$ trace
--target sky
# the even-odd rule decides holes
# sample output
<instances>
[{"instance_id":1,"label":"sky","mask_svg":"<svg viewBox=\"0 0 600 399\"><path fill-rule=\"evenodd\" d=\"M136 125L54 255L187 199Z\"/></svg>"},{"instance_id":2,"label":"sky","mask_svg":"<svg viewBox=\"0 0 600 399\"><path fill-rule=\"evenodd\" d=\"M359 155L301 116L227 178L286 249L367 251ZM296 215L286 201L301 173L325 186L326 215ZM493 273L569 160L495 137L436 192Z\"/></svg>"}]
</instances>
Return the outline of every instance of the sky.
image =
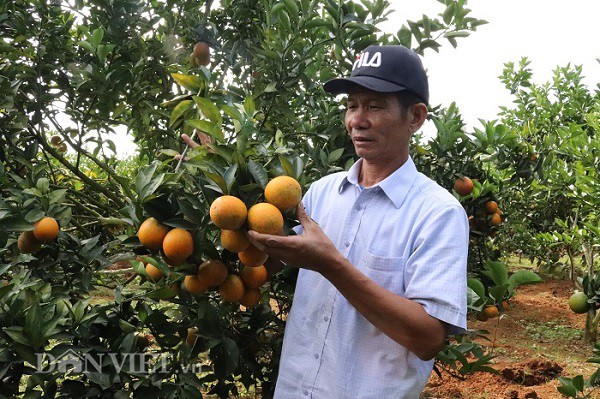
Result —
<instances>
[{"instance_id":1,"label":"sky","mask_svg":"<svg viewBox=\"0 0 600 399\"><path fill-rule=\"evenodd\" d=\"M435 105L441 104L446 107L455 101L460 110L468 131L481 125L478 119L490 120L497 119L500 105L511 106L512 98L499 79L506 62L518 63L523 56L529 59L534 82L540 84L551 80L556 66L581 65L583 69L584 82L591 89L596 89L600 79L600 63L595 59L600 58L600 24L597 19L600 14L600 0L571 0L567 1L549 0L470 0L466 7L472 10L470 16L488 21L488 24L480 26L468 38L459 38L456 50L446 40L438 53L429 49L424 52L423 63L428 72L430 88L430 104ZM424 13L431 18L445 11L445 6L434 0L390 0L394 12L381 27L388 32L396 32L406 20L418 21ZM425 126L424 131L434 126Z\"/></svg>"},{"instance_id":2,"label":"sky","mask_svg":"<svg viewBox=\"0 0 600 399\"><path fill-rule=\"evenodd\" d=\"M597 19L600 14L600 0L470 0L467 5L472 11L471 16L488 21L468 37L458 39L458 48L453 48L445 39L438 53L429 49L425 51L423 62L428 72L430 87L430 104L448 107L454 100L459 108L468 131L481 126L479 119L488 120L497 119L500 106L510 106L512 101L509 93L498 78L506 62L518 63L523 56L529 58L535 84L550 81L556 66L579 65L583 67L584 82L592 89L596 89L600 79L600 64L597 60L600 56L600 24ZM381 27L385 31L394 33L408 20L418 21L424 14L434 18L446 8L436 0L389 0L394 11ZM121 133L116 138L119 155L128 155L134 153L135 147ZM423 128L425 136L433 135L436 131L429 121Z\"/></svg>"}]
</instances>

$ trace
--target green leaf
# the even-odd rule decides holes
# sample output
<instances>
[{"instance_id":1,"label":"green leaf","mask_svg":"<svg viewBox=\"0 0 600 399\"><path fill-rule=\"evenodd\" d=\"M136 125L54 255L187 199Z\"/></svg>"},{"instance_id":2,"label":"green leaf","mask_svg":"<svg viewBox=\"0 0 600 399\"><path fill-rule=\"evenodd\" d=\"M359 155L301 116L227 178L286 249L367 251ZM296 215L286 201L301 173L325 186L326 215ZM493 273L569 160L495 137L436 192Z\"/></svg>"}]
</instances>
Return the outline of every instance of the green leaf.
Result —
<instances>
[{"instance_id":1,"label":"green leaf","mask_svg":"<svg viewBox=\"0 0 600 399\"><path fill-rule=\"evenodd\" d=\"M214 103L207 99L199 96L194 96L193 99L197 106L205 117L215 124L220 127L222 124L222 117L220 113L219 109Z\"/></svg>"},{"instance_id":2,"label":"green leaf","mask_svg":"<svg viewBox=\"0 0 600 399\"><path fill-rule=\"evenodd\" d=\"M557 387L557 389L562 395L573 398L577 398L577 391L573 386L563 385L564 386Z\"/></svg>"},{"instance_id":3,"label":"green leaf","mask_svg":"<svg viewBox=\"0 0 600 399\"><path fill-rule=\"evenodd\" d=\"M30 211L25 215L25 220L30 223L34 223L38 221L45 216L45 212L39 209L35 209Z\"/></svg>"},{"instance_id":4,"label":"green leaf","mask_svg":"<svg viewBox=\"0 0 600 399\"><path fill-rule=\"evenodd\" d=\"M502 285L490 287L488 288L488 292L490 297L493 298L496 303L507 297L507 295L509 292L509 288L508 284L502 284Z\"/></svg>"},{"instance_id":5,"label":"green leaf","mask_svg":"<svg viewBox=\"0 0 600 399\"><path fill-rule=\"evenodd\" d=\"M447 38L466 37L470 36L470 32L460 31L454 31L452 32L448 32L444 34L444 37Z\"/></svg>"},{"instance_id":6,"label":"green leaf","mask_svg":"<svg viewBox=\"0 0 600 399\"><path fill-rule=\"evenodd\" d=\"M224 175L224 179L226 184L227 190L227 192L231 192L232 187L235 182L235 178L239 165L240 164L235 163L228 168Z\"/></svg>"},{"instance_id":7,"label":"green leaf","mask_svg":"<svg viewBox=\"0 0 600 399\"><path fill-rule=\"evenodd\" d=\"M285 157L283 156L279 156L279 159L282 167L286 175L290 176L294 176L294 167L292 163Z\"/></svg>"},{"instance_id":8,"label":"green leaf","mask_svg":"<svg viewBox=\"0 0 600 399\"><path fill-rule=\"evenodd\" d=\"M239 357L239 349L235 341L229 338L223 338L221 346L221 352L222 356L221 360L223 361L225 370L229 372L233 372L237 368Z\"/></svg>"},{"instance_id":9,"label":"green leaf","mask_svg":"<svg viewBox=\"0 0 600 399\"><path fill-rule=\"evenodd\" d=\"M96 53L101 63L105 63L107 57L110 52L110 47L106 45L100 44L97 48Z\"/></svg>"},{"instance_id":10,"label":"green leaf","mask_svg":"<svg viewBox=\"0 0 600 399\"><path fill-rule=\"evenodd\" d=\"M224 141L224 136L220 126L208 121L204 120L193 119L191 120L186 120L186 124L187 124L203 132L220 141Z\"/></svg>"},{"instance_id":11,"label":"green leaf","mask_svg":"<svg viewBox=\"0 0 600 399\"><path fill-rule=\"evenodd\" d=\"M89 40L92 46L94 47L98 47L101 43L103 39L104 35L104 31L102 28L98 28L93 31L92 35Z\"/></svg>"},{"instance_id":12,"label":"green leaf","mask_svg":"<svg viewBox=\"0 0 600 399\"><path fill-rule=\"evenodd\" d=\"M412 33L410 29L403 25L397 34L399 42L406 47L410 48L411 47L412 37Z\"/></svg>"},{"instance_id":13,"label":"green leaf","mask_svg":"<svg viewBox=\"0 0 600 399\"><path fill-rule=\"evenodd\" d=\"M202 171L206 177L215 183L221 189L221 193L223 194L227 194L228 192L227 188L227 184L224 178L219 174L211 172L206 170L202 170Z\"/></svg>"},{"instance_id":14,"label":"green leaf","mask_svg":"<svg viewBox=\"0 0 600 399\"><path fill-rule=\"evenodd\" d=\"M23 328L21 327L14 326L10 327L7 327L2 330L14 341L23 345L27 346L31 346L29 340L25 334L24 335Z\"/></svg>"},{"instance_id":15,"label":"green leaf","mask_svg":"<svg viewBox=\"0 0 600 399\"><path fill-rule=\"evenodd\" d=\"M176 73L171 73L171 75L177 84L182 87L190 91L194 92L198 92L205 85L201 77Z\"/></svg>"},{"instance_id":16,"label":"green leaf","mask_svg":"<svg viewBox=\"0 0 600 399\"><path fill-rule=\"evenodd\" d=\"M296 0L283 0L286 6L292 15L298 16L300 12L298 7L296 4Z\"/></svg>"},{"instance_id":17,"label":"green leaf","mask_svg":"<svg viewBox=\"0 0 600 399\"><path fill-rule=\"evenodd\" d=\"M448 25L450 24L454 16L456 8L456 4L452 1L447 7L443 14L443 21Z\"/></svg>"},{"instance_id":18,"label":"green leaf","mask_svg":"<svg viewBox=\"0 0 600 399\"><path fill-rule=\"evenodd\" d=\"M471 289L481 298L485 298L486 296L485 291L485 287L482 282L478 279L474 278L468 278L467 282L467 286Z\"/></svg>"},{"instance_id":19,"label":"green leaf","mask_svg":"<svg viewBox=\"0 0 600 399\"><path fill-rule=\"evenodd\" d=\"M540 282L543 281L539 275L534 272L529 270L521 269L512 274L508 279L508 283L511 288L514 288L520 285Z\"/></svg>"},{"instance_id":20,"label":"green leaf","mask_svg":"<svg viewBox=\"0 0 600 399\"><path fill-rule=\"evenodd\" d=\"M582 375L578 375L574 377L573 376L572 383L573 385L578 391L583 392L584 390L584 379Z\"/></svg>"},{"instance_id":21,"label":"green leaf","mask_svg":"<svg viewBox=\"0 0 600 399\"><path fill-rule=\"evenodd\" d=\"M92 44L87 41L82 41L78 42L78 45L86 50L90 53L94 54L95 50L94 51L94 46L92 46Z\"/></svg>"},{"instance_id":22,"label":"green leaf","mask_svg":"<svg viewBox=\"0 0 600 399\"><path fill-rule=\"evenodd\" d=\"M248 96L245 100L243 105L245 111L248 116L254 116L255 112L255 103L252 97Z\"/></svg>"},{"instance_id":23,"label":"green leaf","mask_svg":"<svg viewBox=\"0 0 600 399\"><path fill-rule=\"evenodd\" d=\"M169 122L169 126L172 126L178 119L182 117L183 114L191 108L193 104L193 100L183 100L174 108L170 116Z\"/></svg>"},{"instance_id":24,"label":"green leaf","mask_svg":"<svg viewBox=\"0 0 600 399\"><path fill-rule=\"evenodd\" d=\"M14 216L10 216L0 220L0 230L12 232L21 232L28 231L32 230L32 223L27 221L23 218Z\"/></svg>"},{"instance_id":25,"label":"green leaf","mask_svg":"<svg viewBox=\"0 0 600 399\"><path fill-rule=\"evenodd\" d=\"M50 183L49 179L45 178L41 178L37 180L36 186L37 190L43 195L47 194L49 190Z\"/></svg>"},{"instance_id":26,"label":"green leaf","mask_svg":"<svg viewBox=\"0 0 600 399\"><path fill-rule=\"evenodd\" d=\"M339 148L335 150L328 154L327 161L329 165L331 165L335 163L336 161L340 159L344 152L344 148Z\"/></svg>"},{"instance_id":27,"label":"green leaf","mask_svg":"<svg viewBox=\"0 0 600 399\"><path fill-rule=\"evenodd\" d=\"M65 189L58 189L58 190L51 191L49 197L50 204L62 204L65 200L67 192L67 190Z\"/></svg>"},{"instance_id":28,"label":"green leaf","mask_svg":"<svg viewBox=\"0 0 600 399\"><path fill-rule=\"evenodd\" d=\"M260 184L263 189L265 188L268 182L268 174L264 166L252 160L248 161L248 169L256 181Z\"/></svg>"},{"instance_id":29,"label":"green leaf","mask_svg":"<svg viewBox=\"0 0 600 399\"><path fill-rule=\"evenodd\" d=\"M485 267L488 270L484 272L487 276L491 278L494 283L499 286L508 283L508 271L505 265L502 263L494 261L486 261Z\"/></svg>"}]
</instances>

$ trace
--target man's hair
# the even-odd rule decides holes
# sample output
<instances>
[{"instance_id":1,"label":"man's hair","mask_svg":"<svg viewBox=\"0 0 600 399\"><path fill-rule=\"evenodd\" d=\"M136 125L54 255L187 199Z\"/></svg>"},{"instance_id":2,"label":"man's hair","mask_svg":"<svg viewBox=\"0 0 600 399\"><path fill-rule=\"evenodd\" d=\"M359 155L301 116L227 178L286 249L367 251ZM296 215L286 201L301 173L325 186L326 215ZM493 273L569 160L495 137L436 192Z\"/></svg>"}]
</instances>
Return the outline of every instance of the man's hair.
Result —
<instances>
[{"instance_id":1,"label":"man's hair","mask_svg":"<svg viewBox=\"0 0 600 399\"><path fill-rule=\"evenodd\" d=\"M407 111L412 106L419 103L425 103L425 101L417 94L413 92L408 90L396 92L396 97L400 105L401 110L403 113Z\"/></svg>"}]
</instances>

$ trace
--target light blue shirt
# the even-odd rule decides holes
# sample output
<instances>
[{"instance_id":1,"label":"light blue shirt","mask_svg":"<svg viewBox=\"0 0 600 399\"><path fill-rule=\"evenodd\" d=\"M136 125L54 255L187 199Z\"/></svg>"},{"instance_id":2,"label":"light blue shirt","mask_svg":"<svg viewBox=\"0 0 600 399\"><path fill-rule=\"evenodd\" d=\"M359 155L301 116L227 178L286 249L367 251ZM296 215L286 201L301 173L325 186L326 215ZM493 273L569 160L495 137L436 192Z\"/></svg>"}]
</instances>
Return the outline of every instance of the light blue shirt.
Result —
<instances>
[{"instance_id":1,"label":"light blue shirt","mask_svg":"<svg viewBox=\"0 0 600 399\"><path fill-rule=\"evenodd\" d=\"M449 324L451 333L462 332L466 327L466 269L469 233L468 221L463 207L449 192L416 170L410 157L405 164L377 185L360 189L358 183L361 160L354 164L349 171L333 174L313 183L303 201L308 214L317 222L343 255L360 271L386 289L420 303L430 315ZM423 361L377 329L352 307L330 282L314 271L300 269L293 303L287 322L275 399L313 398L317 399L360 398L387 399L417 399L429 378L434 361Z\"/></svg>"}]
</instances>

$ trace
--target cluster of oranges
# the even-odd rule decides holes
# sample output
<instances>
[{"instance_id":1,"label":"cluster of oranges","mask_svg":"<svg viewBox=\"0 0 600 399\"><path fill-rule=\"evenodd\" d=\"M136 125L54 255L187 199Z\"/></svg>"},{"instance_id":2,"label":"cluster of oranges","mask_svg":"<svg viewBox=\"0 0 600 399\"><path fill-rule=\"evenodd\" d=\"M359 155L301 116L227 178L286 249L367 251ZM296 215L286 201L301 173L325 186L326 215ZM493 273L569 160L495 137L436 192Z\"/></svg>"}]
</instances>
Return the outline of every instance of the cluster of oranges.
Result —
<instances>
[{"instance_id":1,"label":"cluster of oranges","mask_svg":"<svg viewBox=\"0 0 600 399\"><path fill-rule=\"evenodd\" d=\"M35 223L32 230L22 232L18 238L17 244L19 249L22 253L34 253L40 250L43 243L47 243L52 241L57 238L60 229L57 221L51 217L44 217Z\"/></svg>"},{"instance_id":2,"label":"cluster of oranges","mask_svg":"<svg viewBox=\"0 0 600 399\"><path fill-rule=\"evenodd\" d=\"M264 194L266 202L256 203L248 209L242 200L232 195L224 195L218 198L211 204L210 215L212 222L221 229L221 243L224 249L237 254L242 267L238 274L231 272L231 268L220 260L210 259L200 264L194 274L186 275L182 284L188 292L194 295L202 295L211 288L217 288L222 300L226 302L238 302L244 306L251 307L259 303L261 298L260 288L268 281L268 272L264 264L268 258L267 254L251 244L246 234L247 229L267 234L282 234L284 225L283 213L294 209L301 200L302 192L300 185L296 180L288 176L280 176L273 179L267 184ZM153 251L162 251L165 262L171 267L184 264L194 251L193 237L190 232L181 228L170 228L151 217L141 224L137 234L141 245ZM156 283L165 277L164 272L150 263L144 267L149 280ZM176 285L172 287L177 292Z\"/></svg>"},{"instance_id":3,"label":"cluster of oranges","mask_svg":"<svg viewBox=\"0 0 600 399\"><path fill-rule=\"evenodd\" d=\"M137 234L139 241L144 247L153 251L157 251L162 250L166 262L171 266L177 266L185 263L188 257L192 255L194 249L193 238L192 234L185 229L179 228L170 228L164 225L154 218L150 217L141 224Z\"/></svg>"},{"instance_id":4,"label":"cluster of oranges","mask_svg":"<svg viewBox=\"0 0 600 399\"><path fill-rule=\"evenodd\" d=\"M243 304L247 301L258 301L260 297L260 286L266 282L268 278L267 270L264 265L268 258L267 254L251 244L246 234L247 229L266 234L279 235L283 233L284 225L283 213L293 209L301 202L302 190L300 185L294 178L287 176L278 176L270 181L265 188L264 195L266 202L257 203L248 208L242 200L232 195L226 195L219 197L211 204L210 215L212 222L221 230L220 237L223 248L237 254L242 267L238 276L232 273L224 283L225 289L219 289L222 297L224 293L235 293L234 297L242 295L241 299L233 299Z\"/></svg>"},{"instance_id":5,"label":"cluster of oranges","mask_svg":"<svg viewBox=\"0 0 600 399\"><path fill-rule=\"evenodd\" d=\"M502 222L502 212L495 201L491 200L485 203L485 212L487 216L487 221L490 226L499 226ZM474 183L469 177L463 176L456 180L453 187L455 192L461 196L465 196L471 194L474 188ZM475 216L469 216L469 224L472 229L477 227L475 221L476 223Z\"/></svg>"}]
</instances>

